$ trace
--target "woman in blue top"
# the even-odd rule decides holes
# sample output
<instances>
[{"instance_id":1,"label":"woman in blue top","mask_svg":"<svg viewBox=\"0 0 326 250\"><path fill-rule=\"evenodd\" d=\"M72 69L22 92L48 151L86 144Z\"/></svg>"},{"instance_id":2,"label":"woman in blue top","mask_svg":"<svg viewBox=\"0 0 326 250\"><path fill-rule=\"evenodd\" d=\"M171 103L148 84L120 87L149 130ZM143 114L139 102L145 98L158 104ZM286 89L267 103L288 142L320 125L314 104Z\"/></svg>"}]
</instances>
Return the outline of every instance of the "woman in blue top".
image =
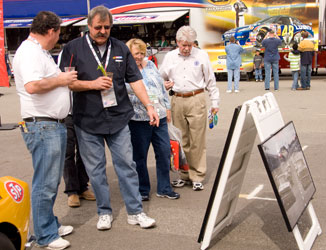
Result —
<instances>
[{"instance_id":1,"label":"woman in blue top","mask_svg":"<svg viewBox=\"0 0 326 250\"><path fill-rule=\"evenodd\" d=\"M143 201L149 200L150 187L150 183L147 165L147 156L150 144L151 142L154 148L156 163L157 185L157 197L166 197L170 199L177 199L181 196L173 190L170 183L169 169L170 171L170 142L167 122L171 120L170 104L167 93L164 86L164 81L160 75L154 63L148 60L144 60L146 53L146 45L141 39L131 39L126 44L129 48L143 77L144 84L151 102L158 114L160 122L158 127L149 125L149 118L147 114L146 108L135 95L131 88L126 84L130 100L134 108L135 114L129 123L133 148L133 158L136 163L139 180L139 189Z\"/></svg>"},{"instance_id":2,"label":"woman in blue top","mask_svg":"<svg viewBox=\"0 0 326 250\"><path fill-rule=\"evenodd\" d=\"M230 37L230 44L225 47L226 55L227 53L227 58L226 60L227 64L228 80L227 93L231 93L232 91L232 81L234 75L234 89L235 93L239 93L240 70L241 60L241 52L242 54L244 50L236 41L234 36Z\"/></svg>"}]
</instances>

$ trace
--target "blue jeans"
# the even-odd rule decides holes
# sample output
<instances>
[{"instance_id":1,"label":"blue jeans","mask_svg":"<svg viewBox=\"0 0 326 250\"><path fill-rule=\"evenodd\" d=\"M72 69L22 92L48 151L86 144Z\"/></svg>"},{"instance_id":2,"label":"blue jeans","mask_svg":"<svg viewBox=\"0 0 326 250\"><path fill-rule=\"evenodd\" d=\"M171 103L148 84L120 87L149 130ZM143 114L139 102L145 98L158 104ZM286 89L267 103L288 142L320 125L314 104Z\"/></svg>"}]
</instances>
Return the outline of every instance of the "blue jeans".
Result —
<instances>
[{"instance_id":1,"label":"blue jeans","mask_svg":"<svg viewBox=\"0 0 326 250\"><path fill-rule=\"evenodd\" d=\"M262 68L256 68L255 71L255 79L258 80L262 80Z\"/></svg>"},{"instance_id":2,"label":"blue jeans","mask_svg":"<svg viewBox=\"0 0 326 250\"><path fill-rule=\"evenodd\" d=\"M310 87L311 76L312 66L313 65L309 64L307 65L301 65L301 73L300 71L301 77L301 87L303 88Z\"/></svg>"},{"instance_id":3,"label":"blue jeans","mask_svg":"<svg viewBox=\"0 0 326 250\"><path fill-rule=\"evenodd\" d=\"M32 183L32 210L34 229L36 240L39 245L46 245L59 238L58 231L60 225L56 216L54 216L53 209L54 203L56 199L58 188L63 172L67 138L65 125L60 123L54 122L43 121L41 122L26 122L28 133L22 132L25 143L32 156L34 172Z\"/></svg>"},{"instance_id":4,"label":"blue jeans","mask_svg":"<svg viewBox=\"0 0 326 250\"><path fill-rule=\"evenodd\" d=\"M265 72L265 89L269 89L270 87L271 71L271 67L273 71L274 83L274 89L277 90L279 89L279 61L274 61L272 62L264 62Z\"/></svg>"},{"instance_id":5,"label":"blue jeans","mask_svg":"<svg viewBox=\"0 0 326 250\"><path fill-rule=\"evenodd\" d=\"M299 71L292 71L293 81L293 83L291 89L295 89L299 87L298 82Z\"/></svg>"},{"instance_id":6,"label":"blue jeans","mask_svg":"<svg viewBox=\"0 0 326 250\"><path fill-rule=\"evenodd\" d=\"M232 90L232 80L234 75L234 90L239 90L240 71L240 68L236 68L238 69L230 69L226 70L228 71L228 84L227 88L228 90Z\"/></svg>"},{"instance_id":7,"label":"blue jeans","mask_svg":"<svg viewBox=\"0 0 326 250\"><path fill-rule=\"evenodd\" d=\"M105 141L106 142L110 150L114 168L118 177L120 190L124 200L128 214L132 215L140 213L143 211L142 206L141 196L139 192L139 186L138 175L136 169L136 165L133 160L132 151L132 147L128 125L114 134L92 134L88 133L75 125L75 129L79 145L80 153L83 161L96 197L97 211L99 215L112 214L112 210L110 202L110 193L107 179L106 170Z\"/></svg>"},{"instance_id":8,"label":"blue jeans","mask_svg":"<svg viewBox=\"0 0 326 250\"><path fill-rule=\"evenodd\" d=\"M154 127L150 125L148 121L130 121L129 126L131 134L131 139L133 147L133 158L136 163L139 180L139 190L142 195L149 195L150 191L150 181L147 166L147 159L148 151L151 141L153 146L155 154L156 164L157 186L157 194L163 194L170 193L172 190L169 173L170 169L170 141L168 131L167 119L163 117L160 121L159 127Z\"/></svg>"}]
</instances>

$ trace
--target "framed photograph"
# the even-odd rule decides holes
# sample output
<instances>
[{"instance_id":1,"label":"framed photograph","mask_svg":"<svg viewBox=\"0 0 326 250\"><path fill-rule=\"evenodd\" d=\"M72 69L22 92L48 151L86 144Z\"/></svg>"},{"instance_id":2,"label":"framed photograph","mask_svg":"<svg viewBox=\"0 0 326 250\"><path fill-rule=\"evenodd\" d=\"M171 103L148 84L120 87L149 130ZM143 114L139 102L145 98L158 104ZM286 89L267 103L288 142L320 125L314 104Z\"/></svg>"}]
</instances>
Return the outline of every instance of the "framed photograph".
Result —
<instances>
[{"instance_id":1,"label":"framed photograph","mask_svg":"<svg viewBox=\"0 0 326 250\"><path fill-rule=\"evenodd\" d=\"M302 214L312 198L316 190L306 161L293 122L289 122L282 128L263 142L258 145L259 150L269 177L271 183L280 208L288 230L291 232L297 223Z\"/></svg>"}]
</instances>

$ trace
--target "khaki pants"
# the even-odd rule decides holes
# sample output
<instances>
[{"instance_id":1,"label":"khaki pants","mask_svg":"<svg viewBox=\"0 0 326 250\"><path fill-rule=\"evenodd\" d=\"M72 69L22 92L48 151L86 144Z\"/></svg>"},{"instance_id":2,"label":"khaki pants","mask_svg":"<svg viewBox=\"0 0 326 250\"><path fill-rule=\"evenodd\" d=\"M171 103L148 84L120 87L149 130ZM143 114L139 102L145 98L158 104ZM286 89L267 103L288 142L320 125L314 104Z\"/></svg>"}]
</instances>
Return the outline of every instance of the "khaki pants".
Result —
<instances>
[{"instance_id":1,"label":"khaki pants","mask_svg":"<svg viewBox=\"0 0 326 250\"><path fill-rule=\"evenodd\" d=\"M172 96L171 105L173 124L182 131L182 144L189 167L189 175L181 172L181 178L185 180L189 180L197 182L201 182L204 180L206 172L206 138L207 116L206 100L205 93L203 92L194 96L184 98L182 97Z\"/></svg>"}]
</instances>

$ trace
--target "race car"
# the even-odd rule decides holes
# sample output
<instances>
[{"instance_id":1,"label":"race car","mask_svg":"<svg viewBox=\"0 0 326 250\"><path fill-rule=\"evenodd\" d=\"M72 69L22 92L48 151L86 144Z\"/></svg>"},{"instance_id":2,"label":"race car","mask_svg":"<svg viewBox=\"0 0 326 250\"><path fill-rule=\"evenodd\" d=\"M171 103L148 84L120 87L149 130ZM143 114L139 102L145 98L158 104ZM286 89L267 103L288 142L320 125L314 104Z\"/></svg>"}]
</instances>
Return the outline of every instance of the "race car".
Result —
<instances>
[{"instance_id":1,"label":"race car","mask_svg":"<svg viewBox=\"0 0 326 250\"><path fill-rule=\"evenodd\" d=\"M306 30L310 36L307 38L313 39L314 35L313 31L311 27L300 22L297 18L284 15L279 15L277 16L273 16L259 21L253 24L240 27L229 30L225 32L222 36L225 45L227 45L231 36L234 36L240 45L246 45L261 46L261 43L265 36L269 31L274 30L283 42L283 47L288 48L295 42L299 43L301 39L301 33Z\"/></svg>"},{"instance_id":2,"label":"race car","mask_svg":"<svg viewBox=\"0 0 326 250\"><path fill-rule=\"evenodd\" d=\"M29 234L30 202L30 197L28 185L27 183L10 176L0 177L0 245L0 249L11 250L18 250L31 249L34 237Z\"/></svg>"}]
</instances>

